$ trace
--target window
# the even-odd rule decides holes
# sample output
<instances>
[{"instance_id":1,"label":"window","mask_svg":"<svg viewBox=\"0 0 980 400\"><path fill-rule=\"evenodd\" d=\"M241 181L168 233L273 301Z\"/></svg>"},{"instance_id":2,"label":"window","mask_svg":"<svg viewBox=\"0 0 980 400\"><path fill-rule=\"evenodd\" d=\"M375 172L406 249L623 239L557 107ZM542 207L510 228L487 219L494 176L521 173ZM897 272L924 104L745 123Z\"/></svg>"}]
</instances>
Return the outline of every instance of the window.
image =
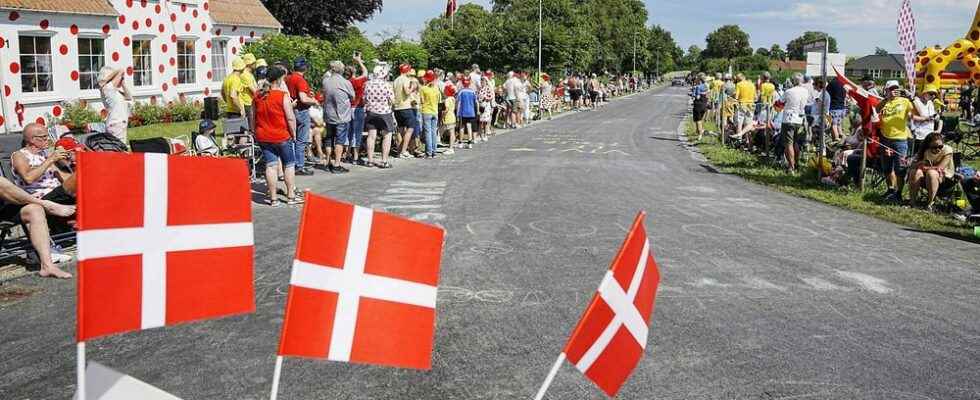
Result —
<instances>
[{"instance_id":1,"label":"window","mask_svg":"<svg viewBox=\"0 0 980 400\"><path fill-rule=\"evenodd\" d=\"M152 71L151 40L132 40L133 66L133 82L135 87L148 86L152 86Z\"/></svg>"},{"instance_id":2,"label":"window","mask_svg":"<svg viewBox=\"0 0 980 400\"><path fill-rule=\"evenodd\" d=\"M37 92L53 92L52 62L50 42L50 37L30 36L19 36L22 92L26 93Z\"/></svg>"},{"instance_id":3,"label":"window","mask_svg":"<svg viewBox=\"0 0 980 400\"><path fill-rule=\"evenodd\" d=\"M195 40L179 40L177 44L177 52L178 84L191 84L195 83Z\"/></svg>"},{"instance_id":4,"label":"window","mask_svg":"<svg viewBox=\"0 0 980 400\"><path fill-rule=\"evenodd\" d=\"M213 39L212 42L211 52L212 68L212 81L223 81L227 74L226 56L225 56L227 48L227 40Z\"/></svg>"},{"instance_id":5,"label":"window","mask_svg":"<svg viewBox=\"0 0 980 400\"><path fill-rule=\"evenodd\" d=\"M79 76L80 88L83 90L98 89L98 75L101 68L105 65L104 54L104 41L101 39L78 38L79 54Z\"/></svg>"},{"instance_id":6,"label":"window","mask_svg":"<svg viewBox=\"0 0 980 400\"><path fill-rule=\"evenodd\" d=\"M880 79L882 76L882 71L878 69L870 69L869 71L868 69L868 73L872 78L876 79Z\"/></svg>"},{"instance_id":7,"label":"window","mask_svg":"<svg viewBox=\"0 0 980 400\"><path fill-rule=\"evenodd\" d=\"M891 78L903 78L904 76L904 72L902 71L897 71L893 70L892 72L891 70Z\"/></svg>"}]
</instances>

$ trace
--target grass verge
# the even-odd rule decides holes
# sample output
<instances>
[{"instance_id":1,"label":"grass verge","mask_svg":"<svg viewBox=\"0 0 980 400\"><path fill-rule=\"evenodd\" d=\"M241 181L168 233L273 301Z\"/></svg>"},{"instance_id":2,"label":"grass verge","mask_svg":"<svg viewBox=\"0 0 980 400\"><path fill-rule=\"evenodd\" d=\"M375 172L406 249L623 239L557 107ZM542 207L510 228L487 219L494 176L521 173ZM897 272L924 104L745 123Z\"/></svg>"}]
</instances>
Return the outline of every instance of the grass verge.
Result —
<instances>
[{"instance_id":1,"label":"grass verge","mask_svg":"<svg viewBox=\"0 0 980 400\"><path fill-rule=\"evenodd\" d=\"M868 188L863 192L854 189L829 187L818 182L815 169L809 168L799 175L795 176L749 153L722 146L716 136L705 136L705 140L696 145L703 154L715 167L721 173L732 174L786 193L850 210L908 227L914 230L932 233L976 243L980 243L980 238L974 236L974 226L956 220L946 215L932 213L921 210L886 204L883 198L884 188ZM685 126L687 138L693 143L696 139L693 123L688 119ZM718 128L709 122L705 122L705 130L717 132Z\"/></svg>"},{"instance_id":2,"label":"grass verge","mask_svg":"<svg viewBox=\"0 0 980 400\"><path fill-rule=\"evenodd\" d=\"M165 123L142 126L128 129L128 139L133 140L139 140L160 137L166 137L171 138L183 136L189 137L192 133L198 130L200 120L191 121L172 123ZM216 132L222 132L222 121L219 119L216 123L217 127Z\"/></svg>"}]
</instances>

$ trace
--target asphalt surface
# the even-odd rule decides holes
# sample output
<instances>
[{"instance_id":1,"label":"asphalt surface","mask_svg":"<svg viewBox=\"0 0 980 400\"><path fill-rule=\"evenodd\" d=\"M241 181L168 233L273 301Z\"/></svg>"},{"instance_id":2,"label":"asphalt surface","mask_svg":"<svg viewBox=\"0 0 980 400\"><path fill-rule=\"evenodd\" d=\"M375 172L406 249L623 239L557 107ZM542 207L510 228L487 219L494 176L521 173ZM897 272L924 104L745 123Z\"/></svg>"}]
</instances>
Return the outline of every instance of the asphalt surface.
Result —
<instances>
[{"instance_id":1,"label":"asphalt surface","mask_svg":"<svg viewBox=\"0 0 980 400\"><path fill-rule=\"evenodd\" d=\"M289 358L285 360L281 399L524 399L532 397L594 292L637 210L648 211L647 227L662 275L646 356L619 395L624 399L980 399L980 249L978 245L924 233L780 193L713 171L678 139L678 127L688 110L684 89L667 88L619 100L598 111L580 112L505 134L475 148L435 160L400 160L392 171L358 169L344 176L319 175L299 180L302 186L340 199L437 222L448 230L440 286L433 370L415 371ZM300 209L255 207L257 313L117 336L89 342L89 358L149 382L184 399L264 399L268 396ZM0 308L0 399L66 399L74 390L74 283L28 278L13 283L38 293ZM549 399L599 399L602 393L566 363L549 391Z\"/></svg>"}]
</instances>

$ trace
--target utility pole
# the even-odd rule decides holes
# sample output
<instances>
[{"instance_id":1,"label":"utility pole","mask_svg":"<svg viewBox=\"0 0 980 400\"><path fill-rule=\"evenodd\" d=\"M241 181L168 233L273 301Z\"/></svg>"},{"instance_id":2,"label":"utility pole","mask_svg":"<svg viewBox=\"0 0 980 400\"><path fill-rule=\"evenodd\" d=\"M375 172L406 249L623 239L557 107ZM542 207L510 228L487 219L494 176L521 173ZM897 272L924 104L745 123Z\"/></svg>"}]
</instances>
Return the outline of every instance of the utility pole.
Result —
<instances>
[{"instance_id":1,"label":"utility pole","mask_svg":"<svg viewBox=\"0 0 980 400\"><path fill-rule=\"evenodd\" d=\"M542 68L542 49L543 27L543 0L539 0L539 31L538 44L539 48L538 55L538 85L541 86Z\"/></svg>"}]
</instances>

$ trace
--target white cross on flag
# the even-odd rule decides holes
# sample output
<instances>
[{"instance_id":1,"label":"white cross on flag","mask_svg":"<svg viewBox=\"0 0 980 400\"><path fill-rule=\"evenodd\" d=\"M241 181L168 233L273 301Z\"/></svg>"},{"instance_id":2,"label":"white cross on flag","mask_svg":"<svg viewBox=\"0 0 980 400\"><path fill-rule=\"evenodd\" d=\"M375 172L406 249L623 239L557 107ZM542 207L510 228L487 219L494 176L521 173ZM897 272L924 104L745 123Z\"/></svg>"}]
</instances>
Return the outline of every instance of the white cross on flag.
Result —
<instances>
[{"instance_id":1,"label":"white cross on flag","mask_svg":"<svg viewBox=\"0 0 980 400\"><path fill-rule=\"evenodd\" d=\"M77 180L78 184L78 267L77 340L82 341L101 336L254 311L253 282L253 230L251 220L251 199L247 167L242 160L142 154L79 152Z\"/></svg>"},{"instance_id":2,"label":"white cross on flag","mask_svg":"<svg viewBox=\"0 0 980 400\"><path fill-rule=\"evenodd\" d=\"M301 220L278 355L323 358L338 361L430 370L434 332L437 285L444 233L442 229L386 213L344 203L308 193Z\"/></svg>"},{"instance_id":3,"label":"white cross on flag","mask_svg":"<svg viewBox=\"0 0 980 400\"><path fill-rule=\"evenodd\" d=\"M640 360L647 343L649 322L653 312L656 293L660 279L658 267L653 256L643 222L646 213L640 212L628 234L627 238L606 274L598 290L563 351L567 359L607 394L612 397L618 392Z\"/></svg>"}]
</instances>

